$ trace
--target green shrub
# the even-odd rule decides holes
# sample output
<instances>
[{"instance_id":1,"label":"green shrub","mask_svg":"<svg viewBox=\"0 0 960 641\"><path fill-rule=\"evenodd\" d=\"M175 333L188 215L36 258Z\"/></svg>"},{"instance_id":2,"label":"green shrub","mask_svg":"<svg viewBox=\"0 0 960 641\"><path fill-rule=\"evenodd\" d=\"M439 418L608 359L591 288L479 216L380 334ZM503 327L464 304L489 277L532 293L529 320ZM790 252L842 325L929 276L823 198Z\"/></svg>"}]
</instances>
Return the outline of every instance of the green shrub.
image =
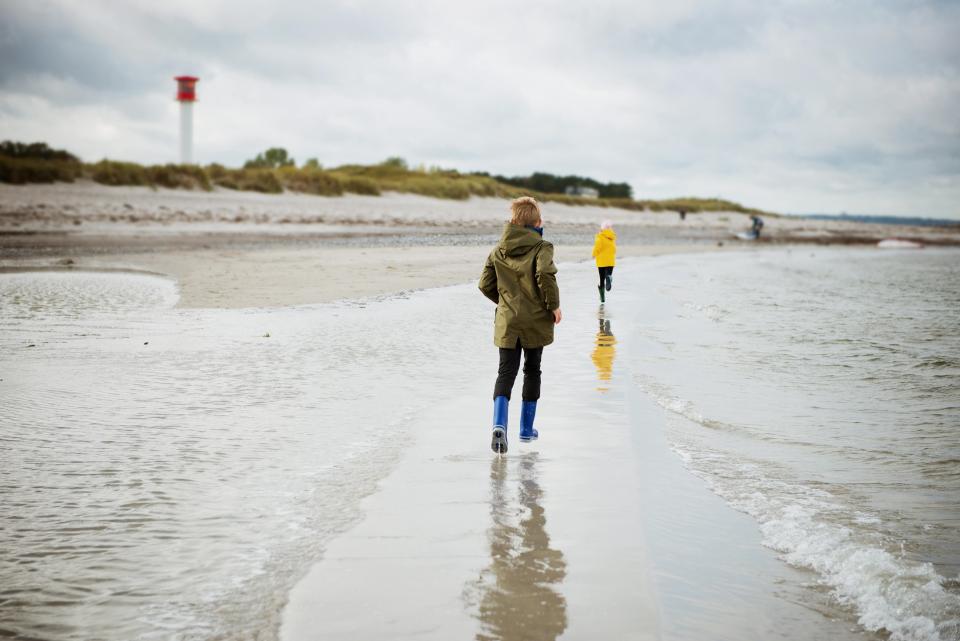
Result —
<instances>
[{"instance_id":1,"label":"green shrub","mask_svg":"<svg viewBox=\"0 0 960 641\"><path fill-rule=\"evenodd\" d=\"M79 163L67 161L51 161L31 159L16 158L0 155L0 182L14 184L66 182L73 182L81 173L82 167Z\"/></svg>"},{"instance_id":2,"label":"green shrub","mask_svg":"<svg viewBox=\"0 0 960 641\"><path fill-rule=\"evenodd\" d=\"M380 164L381 167L403 171L408 171L408 164L404 158L397 156L393 156L388 158Z\"/></svg>"},{"instance_id":3,"label":"green shrub","mask_svg":"<svg viewBox=\"0 0 960 641\"><path fill-rule=\"evenodd\" d=\"M97 183L114 186L129 185L137 186L150 185L151 183L144 167L134 163L111 161L106 159L90 166L91 178Z\"/></svg>"},{"instance_id":4,"label":"green shrub","mask_svg":"<svg viewBox=\"0 0 960 641\"><path fill-rule=\"evenodd\" d=\"M75 156L67 151L50 148L47 144L42 142L26 143L6 140L0 143L0 155L6 156L12 158L54 161L63 161L73 163L79 163L79 159Z\"/></svg>"},{"instance_id":5,"label":"green shrub","mask_svg":"<svg viewBox=\"0 0 960 641\"><path fill-rule=\"evenodd\" d=\"M472 193L469 182L437 176L424 175L417 172L411 172L410 174L391 180L380 180L380 189L405 193L412 193L425 196L444 199L463 200L468 199Z\"/></svg>"},{"instance_id":6,"label":"green shrub","mask_svg":"<svg viewBox=\"0 0 960 641\"><path fill-rule=\"evenodd\" d=\"M532 196L542 201L577 206L611 207L630 210L705 212L722 211L775 215L718 198L678 198L663 200L635 200L623 194L629 194L629 186L624 183L597 183L588 178L537 173L527 177L506 179L483 172L461 173L454 169L419 165L412 171L405 159L395 156L375 165L346 165L327 171L313 157L299 170L283 148L268 149L242 169L232 169L216 163L206 166L166 164L146 167L133 163L104 160L94 164L82 164L68 151L52 149L44 143L25 143L5 141L0 144L0 182L17 184L68 181L85 175L102 184L160 186L177 189L210 189L215 185L235 190L280 193L286 188L292 191L328 196L338 196L344 193L379 195L384 191L412 193L435 198L465 200L473 196L507 198ZM558 193L565 182L596 184L601 193L616 197L586 198ZM536 190L541 185L550 193Z\"/></svg>"},{"instance_id":7,"label":"green shrub","mask_svg":"<svg viewBox=\"0 0 960 641\"><path fill-rule=\"evenodd\" d=\"M168 188L197 189L210 190L212 187L210 179L207 174L201 167L193 165L183 165L168 164L145 167L146 174L149 184Z\"/></svg>"},{"instance_id":8,"label":"green shrub","mask_svg":"<svg viewBox=\"0 0 960 641\"><path fill-rule=\"evenodd\" d=\"M222 174L218 173L218 177L214 179L214 183L223 187L240 191L255 191L263 193L279 193L283 192L283 186L272 169L224 169Z\"/></svg>"},{"instance_id":9,"label":"green shrub","mask_svg":"<svg viewBox=\"0 0 960 641\"><path fill-rule=\"evenodd\" d=\"M245 190L261 192L262 193L282 193L283 187L281 183L274 172L269 170L251 170L244 172L247 179L244 186Z\"/></svg>"},{"instance_id":10,"label":"green shrub","mask_svg":"<svg viewBox=\"0 0 960 641\"><path fill-rule=\"evenodd\" d=\"M258 155L253 159L247 161L244 165L244 169L257 168L273 168L290 167L295 166L295 160L289 156L287 150L283 148L273 147Z\"/></svg>"},{"instance_id":11,"label":"green shrub","mask_svg":"<svg viewBox=\"0 0 960 641\"><path fill-rule=\"evenodd\" d=\"M492 177L499 182L544 194L566 194L567 188L580 187L588 187L596 189L601 199L615 198L620 199L630 199L632 195L632 189L628 183L603 183L588 177L574 175L560 176L545 172L535 172L528 176L516 176L510 177L498 175ZM490 175L485 172L478 172L478 175Z\"/></svg>"},{"instance_id":12,"label":"green shrub","mask_svg":"<svg viewBox=\"0 0 960 641\"><path fill-rule=\"evenodd\" d=\"M332 196L343 195L344 187L341 180L335 176L321 170L311 169L297 169L293 167L283 167L278 173L284 186L289 190L317 195Z\"/></svg>"},{"instance_id":13,"label":"green shrub","mask_svg":"<svg viewBox=\"0 0 960 641\"><path fill-rule=\"evenodd\" d=\"M205 173L212 182L216 183L217 180L225 176L228 170L222 165L218 163L213 163L204 168Z\"/></svg>"},{"instance_id":14,"label":"green shrub","mask_svg":"<svg viewBox=\"0 0 960 641\"><path fill-rule=\"evenodd\" d=\"M351 177L346 177L342 179L344 191L351 193L357 194L378 196L382 193L376 182L366 177L355 176Z\"/></svg>"},{"instance_id":15,"label":"green shrub","mask_svg":"<svg viewBox=\"0 0 960 641\"><path fill-rule=\"evenodd\" d=\"M404 160L395 157L376 165L369 166L359 165L347 165L336 168L333 172L345 179L345 192L378 194L384 191L393 191L403 193L412 193L435 198L462 200L474 195L479 196L506 196L515 191L519 193L515 188L499 184L491 178L472 174L464 175L455 170L432 167L428 170L421 167L410 170Z\"/></svg>"},{"instance_id":16,"label":"green shrub","mask_svg":"<svg viewBox=\"0 0 960 641\"><path fill-rule=\"evenodd\" d=\"M235 190L241 190L240 181L238 177L239 170L228 170L221 173L219 173L215 176L211 176L214 185L228 189Z\"/></svg>"}]
</instances>

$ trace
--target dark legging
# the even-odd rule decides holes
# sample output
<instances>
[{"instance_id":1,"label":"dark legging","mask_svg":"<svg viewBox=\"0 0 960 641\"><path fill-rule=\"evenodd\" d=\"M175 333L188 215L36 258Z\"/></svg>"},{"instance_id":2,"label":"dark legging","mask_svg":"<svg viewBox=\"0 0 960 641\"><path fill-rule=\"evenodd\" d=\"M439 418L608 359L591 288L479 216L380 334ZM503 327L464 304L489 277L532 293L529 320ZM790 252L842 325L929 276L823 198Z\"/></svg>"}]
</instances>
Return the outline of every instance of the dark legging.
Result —
<instances>
[{"instance_id":1,"label":"dark legging","mask_svg":"<svg viewBox=\"0 0 960 641\"><path fill-rule=\"evenodd\" d=\"M601 287L605 286L605 280L607 276L612 274L614 267L612 266L608 266L606 267L598 267L599 275L599 282Z\"/></svg>"},{"instance_id":2,"label":"dark legging","mask_svg":"<svg viewBox=\"0 0 960 641\"><path fill-rule=\"evenodd\" d=\"M541 376L540 366L543 348L522 348L519 339L513 349L499 348L499 361L498 376L495 384L494 399L501 395L511 399L512 389L520 367L521 350L523 352L524 368L524 378L522 392L522 401L536 401L540 398Z\"/></svg>"}]
</instances>

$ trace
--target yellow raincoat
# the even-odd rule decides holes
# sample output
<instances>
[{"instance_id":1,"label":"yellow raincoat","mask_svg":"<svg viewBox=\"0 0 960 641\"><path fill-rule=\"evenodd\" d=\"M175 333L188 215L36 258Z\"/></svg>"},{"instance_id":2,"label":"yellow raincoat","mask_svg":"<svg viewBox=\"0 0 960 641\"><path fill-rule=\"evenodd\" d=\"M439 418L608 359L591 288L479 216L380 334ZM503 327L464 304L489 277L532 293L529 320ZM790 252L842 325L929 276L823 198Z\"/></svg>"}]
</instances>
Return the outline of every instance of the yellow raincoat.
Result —
<instances>
[{"instance_id":1,"label":"yellow raincoat","mask_svg":"<svg viewBox=\"0 0 960 641\"><path fill-rule=\"evenodd\" d=\"M597 267L611 267L615 265L616 243L616 233L611 229L605 229L597 233L592 255L596 260Z\"/></svg>"}]
</instances>

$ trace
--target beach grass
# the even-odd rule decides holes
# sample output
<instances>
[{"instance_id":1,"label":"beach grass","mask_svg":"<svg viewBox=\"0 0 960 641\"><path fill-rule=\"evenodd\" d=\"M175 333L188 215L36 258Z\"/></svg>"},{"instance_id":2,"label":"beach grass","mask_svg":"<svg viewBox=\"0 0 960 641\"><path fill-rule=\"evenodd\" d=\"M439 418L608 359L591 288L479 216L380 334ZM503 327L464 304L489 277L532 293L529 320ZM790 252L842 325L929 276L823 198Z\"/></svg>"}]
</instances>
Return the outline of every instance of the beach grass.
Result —
<instances>
[{"instance_id":1,"label":"beach grass","mask_svg":"<svg viewBox=\"0 0 960 641\"><path fill-rule=\"evenodd\" d=\"M0 144L0 182L15 184L64 182L86 179L105 185L201 190L210 190L215 187L272 194L286 191L333 197L348 193L377 196L384 192L410 193L439 199L464 200L474 197L516 198L522 196L532 196L543 202L559 203L572 206L597 206L639 211L682 211L690 213L720 211L769 214L734 202L713 198L688 197L663 200L622 198L587 198L559 193L545 193L502 182L484 172L462 173L455 169L411 167L401 158L394 157L372 165L351 164L325 169L317 163L309 163L301 167L290 165L276 167L254 166L231 168L216 163L204 166L176 164L148 165L106 159L93 163L83 163L64 150L53 150L42 143L25 144L7 141Z\"/></svg>"},{"instance_id":2,"label":"beach grass","mask_svg":"<svg viewBox=\"0 0 960 641\"><path fill-rule=\"evenodd\" d=\"M83 174L83 167L81 163L73 161L10 157L0 154L0 182L14 184L69 182L73 182Z\"/></svg>"}]
</instances>

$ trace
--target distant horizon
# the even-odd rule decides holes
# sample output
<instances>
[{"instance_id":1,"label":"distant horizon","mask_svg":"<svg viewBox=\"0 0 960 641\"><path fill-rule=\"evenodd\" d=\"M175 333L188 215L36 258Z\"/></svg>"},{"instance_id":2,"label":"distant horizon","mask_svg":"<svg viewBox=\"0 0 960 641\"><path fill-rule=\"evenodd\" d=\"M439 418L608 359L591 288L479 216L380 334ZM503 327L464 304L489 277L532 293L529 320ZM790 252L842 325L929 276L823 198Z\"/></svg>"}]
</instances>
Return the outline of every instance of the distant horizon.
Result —
<instances>
[{"instance_id":1,"label":"distant horizon","mask_svg":"<svg viewBox=\"0 0 960 641\"><path fill-rule=\"evenodd\" d=\"M0 138L49 141L86 158L111 157L155 165L179 159L174 75L199 76L194 129L194 161L235 166L266 147L284 147L297 159L315 156L324 164L372 163L395 154L422 164L512 176L534 168L560 175L576 174L630 184L639 196L659 199L687 193L734 200L772 211L866 211L895 216L908 212L960 220L960 124L955 115L960 99L960 4L922 0L906 5L859 0L735 5L709 0L672 5L650 5L601 0L587 8L564 5L516 5L498 0L477 4L426 0L414 10L379 0L329 0L308 5L282 0L266 5L248 0L73 2L66 0L8 0L3 7L4 38L0 38Z\"/></svg>"},{"instance_id":2,"label":"distant horizon","mask_svg":"<svg viewBox=\"0 0 960 641\"><path fill-rule=\"evenodd\" d=\"M789 213L783 215L814 219L850 219L856 222L892 224L911 224L935 226L939 224L960 225L960 218L947 218L918 215L870 214L843 212L838 214L824 213L809 213L805 214Z\"/></svg>"}]
</instances>

